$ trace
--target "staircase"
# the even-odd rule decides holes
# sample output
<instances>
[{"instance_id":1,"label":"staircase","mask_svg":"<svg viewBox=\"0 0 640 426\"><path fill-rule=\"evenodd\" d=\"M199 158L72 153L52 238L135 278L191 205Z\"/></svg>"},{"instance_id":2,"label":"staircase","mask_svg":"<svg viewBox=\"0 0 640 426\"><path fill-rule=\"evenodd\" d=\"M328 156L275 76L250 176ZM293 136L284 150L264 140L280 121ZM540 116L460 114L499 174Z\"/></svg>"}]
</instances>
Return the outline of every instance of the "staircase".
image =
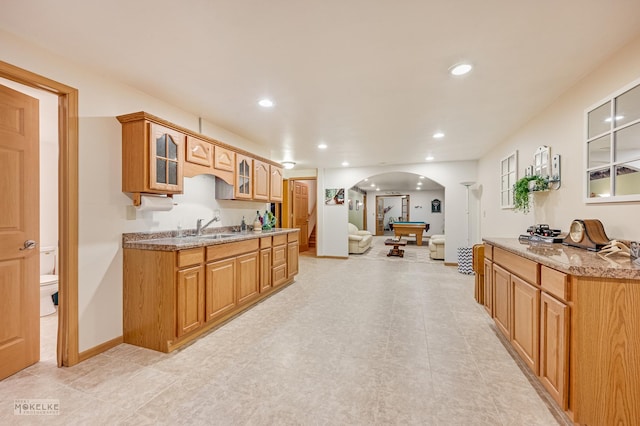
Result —
<instances>
[{"instance_id":1,"label":"staircase","mask_svg":"<svg viewBox=\"0 0 640 426\"><path fill-rule=\"evenodd\" d=\"M309 248L315 248L316 246L316 227L314 226L310 235L309 234L308 243Z\"/></svg>"}]
</instances>

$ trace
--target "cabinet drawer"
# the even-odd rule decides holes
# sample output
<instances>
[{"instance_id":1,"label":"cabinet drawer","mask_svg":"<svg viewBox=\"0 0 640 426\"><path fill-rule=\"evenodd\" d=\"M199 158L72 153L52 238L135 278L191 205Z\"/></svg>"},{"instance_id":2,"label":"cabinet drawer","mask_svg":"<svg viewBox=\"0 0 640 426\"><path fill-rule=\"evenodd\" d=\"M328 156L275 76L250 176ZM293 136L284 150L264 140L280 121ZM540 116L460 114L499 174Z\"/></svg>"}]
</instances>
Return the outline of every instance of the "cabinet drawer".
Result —
<instances>
[{"instance_id":1,"label":"cabinet drawer","mask_svg":"<svg viewBox=\"0 0 640 426\"><path fill-rule=\"evenodd\" d=\"M260 238L260 249L272 247L271 246L271 237L262 237L264 238Z\"/></svg>"},{"instance_id":2,"label":"cabinet drawer","mask_svg":"<svg viewBox=\"0 0 640 426\"><path fill-rule=\"evenodd\" d=\"M286 265L287 257L287 246L283 244L283 245L274 246L272 249L272 263L274 267L281 265Z\"/></svg>"},{"instance_id":3,"label":"cabinet drawer","mask_svg":"<svg viewBox=\"0 0 640 426\"><path fill-rule=\"evenodd\" d=\"M299 237L299 232L293 232L288 234L287 235L287 241L289 242L298 241Z\"/></svg>"},{"instance_id":4,"label":"cabinet drawer","mask_svg":"<svg viewBox=\"0 0 640 426\"><path fill-rule=\"evenodd\" d=\"M286 264L285 264L272 268L272 276L273 286L277 286L287 281L288 278L287 273L287 269Z\"/></svg>"},{"instance_id":5,"label":"cabinet drawer","mask_svg":"<svg viewBox=\"0 0 640 426\"><path fill-rule=\"evenodd\" d=\"M204 254L202 248L196 248L192 249L183 250L179 251L177 255L177 265L179 268L187 266L199 264L203 263L204 259Z\"/></svg>"},{"instance_id":6,"label":"cabinet drawer","mask_svg":"<svg viewBox=\"0 0 640 426\"><path fill-rule=\"evenodd\" d=\"M258 239L249 240L215 245L206 247L206 260L209 261L235 256L253 251L258 250L259 243Z\"/></svg>"},{"instance_id":7,"label":"cabinet drawer","mask_svg":"<svg viewBox=\"0 0 640 426\"><path fill-rule=\"evenodd\" d=\"M274 246L278 245L282 245L287 243L287 235L285 234L283 235L277 235L273 236L273 244Z\"/></svg>"},{"instance_id":8,"label":"cabinet drawer","mask_svg":"<svg viewBox=\"0 0 640 426\"><path fill-rule=\"evenodd\" d=\"M568 278L567 274L555 270L542 265L541 270L541 285L542 289L555 296L563 300L567 301L569 297L569 291Z\"/></svg>"},{"instance_id":9,"label":"cabinet drawer","mask_svg":"<svg viewBox=\"0 0 640 426\"><path fill-rule=\"evenodd\" d=\"M539 271L538 264L535 262L499 248L494 248L493 253L493 261L509 271L517 275L521 278L531 283L538 285L539 283Z\"/></svg>"}]
</instances>

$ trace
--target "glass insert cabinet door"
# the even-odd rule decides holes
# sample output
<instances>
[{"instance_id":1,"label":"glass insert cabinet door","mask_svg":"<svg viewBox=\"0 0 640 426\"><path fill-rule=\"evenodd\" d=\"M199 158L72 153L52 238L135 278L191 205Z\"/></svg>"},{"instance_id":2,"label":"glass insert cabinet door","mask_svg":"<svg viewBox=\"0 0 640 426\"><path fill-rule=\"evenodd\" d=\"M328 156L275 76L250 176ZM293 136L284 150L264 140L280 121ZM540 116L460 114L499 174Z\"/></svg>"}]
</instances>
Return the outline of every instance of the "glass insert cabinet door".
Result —
<instances>
[{"instance_id":1,"label":"glass insert cabinet door","mask_svg":"<svg viewBox=\"0 0 640 426\"><path fill-rule=\"evenodd\" d=\"M253 177L252 158L240 154L236 154L236 170L234 196L235 198L244 199L248 199L252 198L252 181Z\"/></svg>"},{"instance_id":2,"label":"glass insert cabinet door","mask_svg":"<svg viewBox=\"0 0 640 426\"><path fill-rule=\"evenodd\" d=\"M182 171L184 144L185 136L163 126L150 123L150 129L149 152L150 156L149 167L149 188L167 193L182 192L183 180L183 171Z\"/></svg>"},{"instance_id":3,"label":"glass insert cabinet door","mask_svg":"<svg viewBox=\"0 0 640 426\"><path fill-rule=\"evenodd\" d=\"M586 202L640 201L640 81L636 81L598 105L588 109L586 113Z\"/></svg>"}]
</instances>

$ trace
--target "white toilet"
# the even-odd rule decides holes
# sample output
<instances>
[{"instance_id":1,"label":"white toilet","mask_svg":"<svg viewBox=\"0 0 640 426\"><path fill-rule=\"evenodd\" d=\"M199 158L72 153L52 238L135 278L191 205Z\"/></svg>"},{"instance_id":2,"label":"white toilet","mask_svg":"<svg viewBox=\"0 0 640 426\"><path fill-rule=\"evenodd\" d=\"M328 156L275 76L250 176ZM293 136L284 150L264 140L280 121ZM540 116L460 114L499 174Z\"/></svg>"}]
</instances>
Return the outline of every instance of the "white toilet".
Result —
<instances>
[{"instance_id":1,"label":"white toilet","mask_svg":"<svg viewBox=\"0 0 640 426\"><path fill-rule=\"evenodd\" d=\"M52 295L58 291L58 275L55 275L56 267L56 247L42 247L40 250L40 317L50 315L56 312L56 308L53 302Z\"/></svg>"}]
</instances>

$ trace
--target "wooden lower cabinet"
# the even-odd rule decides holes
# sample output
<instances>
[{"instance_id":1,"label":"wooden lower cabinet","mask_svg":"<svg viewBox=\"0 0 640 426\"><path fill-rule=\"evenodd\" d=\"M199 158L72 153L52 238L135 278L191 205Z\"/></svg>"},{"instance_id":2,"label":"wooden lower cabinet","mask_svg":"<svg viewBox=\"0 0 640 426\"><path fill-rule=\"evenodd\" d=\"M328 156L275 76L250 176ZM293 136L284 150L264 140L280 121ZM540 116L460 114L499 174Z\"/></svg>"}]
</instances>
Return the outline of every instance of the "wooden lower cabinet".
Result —
<instances>
[{"instance_id":1,"label":"wooden lower cabinet","mask_svg":"<svg viewBox=\"0 0 640 426\"><path fill-rule=\"evenodd\" d=\"M255 252L239 256L235 259L237 267L236 283L237 299L238 305L244 304L252 299L257 297L260 291L259 280L259 261L258 252Z\"/></svg>"},{"instance_id":2,"label":"wooden lower cabinet","mask_svg":"<svg viewBox=\"0 0 640 426\"><path fill-rule=\"evenodd\" d=\"M298 261L299 251L299 246L297 241L288 243L287 248L288 252L287 255L287 278L289 279L298 274L298 267L299 259Z\"/></svg>"},{"instance_id":3,"label":"wooden lower cabinet","mask_svg":"<svg viewBox=\"0 0 640 426\"><path fill-rule=\"evenodd\" d=\"M200 266L189 268L177 271L176 322L176 328L177 336L180 337L200 327L204 322L204 267Z\"/></svg>"},{"instance_id":4,"label":"wooden lower cabinet","mask_svg":"<svg viewBox=\"0 0 640 426\"><path fill-rule=\"evenodd\" d=\"M511 339L510 323L510 304L511 282L511 274L506 270L494 263L492 271L492 280L494 295L493 304L494 302L494 320L498 329L508 338Z\"/></svg>"},{"instance_id":5,"label":"wooden lower cabinet","mask_svg":"<svg viewBox=\"0 0 640 426\"><path fill-rule=\"evenodd\" d=\"M174 350L255 303L272 291L273 287L291 283L298 270L297 239L288 245L286 234L272 236L282 245L271 247L271 237L261 237L265 244L259 245L257 239L251 239L176 251L148 250L125 248L123 272L123 342L165 352ZM287 269L287 256L291 261L292 269Z\"/></svg>"},{"instance_id":6,"label":"wooden lower cabinet","mask_svg":"<svg viewBox=\"0 0 640 426\"><path fill-rule=\"evenodd\" d=\"M288 280L287 267L287 262L288 250L286 236L273 237L272 258L272 285L276 287L284 283Z\"/></svg>"},{"instance_id":7,"label":"wooden lower cabinet","mask_svg":"<svg viewBox=\"0 0 640 426\"><path fill-rule=\"evenodd\" d=\"M494 315L493 310L494 291L493 280L493 263L491 260L484 258L484 295L483 302L485 309L489 315L492 319Z\"/></svg>"},{"instance_id":8,"label":"wooden lower cabinet","mask_svg":"<svg viewBox=\"0 0 640 426\"><path fill-rule=\"evenodd\" d=\"M205 296L205 301L206 321L213 320L235 309L236 305L236 263L234 258L211 262L206 265Z\"/></svg>"},{"instance_id":9,"label":"wooden lower cabinet","mask_svg":"<svg viewBox=\"0 0 640 426\"><path fill-rule=\"evenodd\" d=\"M269 290L272 286L272 260L271 262L272 257L271 248L260 249L259 270L260 292L264 292Z\"/></svg>"},{"instance_id":10,"label":"wooden lower cabinet","mask_svg":"<svg viewBox=\"0 0 640 426\"><path fill-rule=\"evenodd\" d=\"M511 275L511 337L511 343L524 361L534 373L538 374L539 360L540 290L515 275Z\"/></svg>"},{"instance_id":11,"label":"wooden lower cabinet","mask_svg":"<svg viewBox=\"0 0 640 426\"><path fill-rule=\"evenodd\" d=\"M539 378L545 388L563 410L568 410L568 360L569 310L568 306L543 292L540 299L540 359Z\"/></svg>"}]
</instances>

